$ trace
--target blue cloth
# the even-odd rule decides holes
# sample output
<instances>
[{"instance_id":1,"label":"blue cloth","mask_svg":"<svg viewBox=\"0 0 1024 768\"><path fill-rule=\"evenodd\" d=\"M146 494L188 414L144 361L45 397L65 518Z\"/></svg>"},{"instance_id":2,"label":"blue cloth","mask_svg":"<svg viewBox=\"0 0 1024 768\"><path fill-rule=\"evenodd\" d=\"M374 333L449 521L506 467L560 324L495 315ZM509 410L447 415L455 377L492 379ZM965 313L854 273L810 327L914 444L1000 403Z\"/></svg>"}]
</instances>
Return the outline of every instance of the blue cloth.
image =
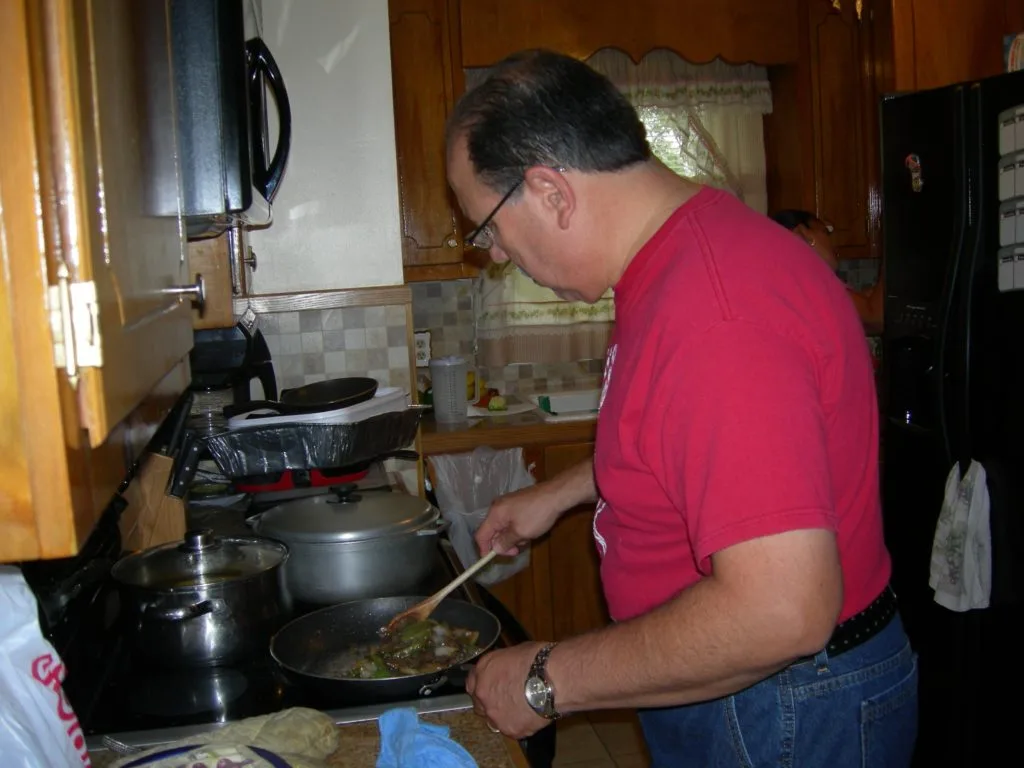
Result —
<instances>
[{"instance_id":1,"label":"blue cloth","mask_svg":"<svg viewBox=\"0 0 1024 768\"><path fill-rule=\"evenodd\" d=\"M448 727L418 722L416 710L406 708L389 710L379 717L381 749L376 764L377 768L477 768L477 763L463 747L450 738Z\"/></svg>"}]
</instances>

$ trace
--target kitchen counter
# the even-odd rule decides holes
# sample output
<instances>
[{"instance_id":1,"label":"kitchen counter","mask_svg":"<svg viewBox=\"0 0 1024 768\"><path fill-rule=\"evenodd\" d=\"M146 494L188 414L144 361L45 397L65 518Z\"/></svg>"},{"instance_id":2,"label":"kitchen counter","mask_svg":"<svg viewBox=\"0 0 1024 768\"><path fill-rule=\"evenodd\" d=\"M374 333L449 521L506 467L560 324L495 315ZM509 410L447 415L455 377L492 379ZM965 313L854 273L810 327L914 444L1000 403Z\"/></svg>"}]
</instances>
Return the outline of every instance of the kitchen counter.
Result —
<instances>
[{"instance_id":1,"label":"kitchen counter","mask_svg":"<svg viewBox=\"0 0 1024 768\"><path fill-rule=\"evenodd\" d=\"M449 727L451 737L472 755L480 768L529 768L525 755L516 741L490 731L485 722L470 709L471 703L464 694L428 700L423 698L412 705L422 721ZM322 764L330 767L361 768L374 768L380 747L377 717L393 705L371 705L347 710L331 710L326 713L333 718L339 731L339 748ZM117 738L138 748L152 748L161 744L193 742L193 737L212 726L190 726L146 733L118 734ZM107 768L120 757L109 750L97 739L89 739L88 744L92 765L96 768Z\"/></svg>"},{"instance_id":2,"label":"kitchen counter","mask_svg":"<svg viewBox=\"0 0 1024 768\"><path fill-rule=\"evenodd\" d=\"M470 451L480 446L489 446L495 448L527 447L547 444L589 442L594 440L596 420L548 423L535 411L515 415L479 418L458 424L437 423L431 414L421 420L420 450L423 455L432 455Z\"/></svg>"},{"instance_id":3,"label":"kitchen counter","mask_svg":"<svg viewBox=\"0 0 1024 768\"><path fill-rule=\"evenodd\" d=\"M450 727L450 737L463 746L474 758L479 768L528 768L528 762L516 741L491 732L482 718L470 711L461 711L422 715L421 721ZM339 726L341 743L336 753L327 761L327 765L349 768L374 768L379 749L379 733L376 721L371 721Z\"/></svg>"}]
</instances>

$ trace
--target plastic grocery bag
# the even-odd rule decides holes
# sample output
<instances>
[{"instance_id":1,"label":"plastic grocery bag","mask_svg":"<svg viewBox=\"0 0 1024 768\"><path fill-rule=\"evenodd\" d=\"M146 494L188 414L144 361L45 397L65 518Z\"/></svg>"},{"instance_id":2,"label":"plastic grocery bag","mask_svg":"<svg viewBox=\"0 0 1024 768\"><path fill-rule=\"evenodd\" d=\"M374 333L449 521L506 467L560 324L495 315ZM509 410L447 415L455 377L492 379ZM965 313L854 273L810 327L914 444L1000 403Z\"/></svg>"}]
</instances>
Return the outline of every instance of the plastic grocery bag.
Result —
<instances>
[{"instance_id":1,"label":"plastic grocery bag","mask_svg":"<svg viewBox=\"0 0 1024 768\"><path fill-rule=\"evenodd\" d=\"M37 602L18 568L0 565L0 747L1 763L4 768L62 768L91 765L82 729L62 689L65 668L58 655L39 630Z\"/></svg>"},{"instance_id":2,"label":"plastic grocery bag","mask_svg":"<svg viewBox=\"0 0 1024 768\"><path fill-rule=\"evenodd\" d=\"M472 564L481 556L472 537L486 517L491 503L500 496L536 484L525 465L521 448L497 450L487 447L479 447L472 452L431 457L436 483L435 491L443 517L451 523L449 537L464 567ZM526 546L515 558L497 558L474 578L483 585L498 583L528 566L530 561L530 550Z\"/></svg>"}]
</instances>

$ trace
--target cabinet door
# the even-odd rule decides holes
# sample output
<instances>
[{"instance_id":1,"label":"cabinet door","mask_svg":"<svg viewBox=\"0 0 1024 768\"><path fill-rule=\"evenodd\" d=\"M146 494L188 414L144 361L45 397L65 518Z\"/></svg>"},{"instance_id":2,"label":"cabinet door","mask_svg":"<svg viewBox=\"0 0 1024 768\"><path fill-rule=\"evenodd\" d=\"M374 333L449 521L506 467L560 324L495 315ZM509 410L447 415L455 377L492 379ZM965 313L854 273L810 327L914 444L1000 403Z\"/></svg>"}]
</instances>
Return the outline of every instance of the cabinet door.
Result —
<instances>
[{"instance_id":1,"label":"cabinet door","mask_svg":"<svg viewBox=\"0 0 1024 768\"><path fill-rule=\"evenodd\" d=\"M543 537L531 545L530 566L510 578L487 588L516 617L533 639L546 640L554 638L551 598L550 557L549 537ZM528 447L524 452L524 460L538 483L545 479L544 456L542 449Z\"/></svg>"},{"instance_id":2,"label":"cabinet door","mask_svg":"<svg viewBox=\"0 0 1024 768\"><path fill-rule=\"evenodd\" d=\"M567 513L554 527L549 537L551 593L554 639L559 640L605 626L609 620L600 580L600 563L592 533L594 505L583 505ZM593 456L594 448L593 442L552 446L545 449L545 472L550 477Z\"/></svg>"},{"instance_id":3,"label":"cabinet door","mask_svg":"<svg viewBox=\"0 0 1024 768\"><path fill-rule=\"evenodd\" d=\"M842 2L838 11L831 0L808 0L809 24L809 56L814 145L814 184L817 216L834 226L833 241L841 258L864 258L878 255L877 233L880 221L877 179L877 115L875 87L871 57L869 8L862 3L860 18L854 2Z\"/></svg>"},{"instance_id":4,"label":"cabinet door","mask_svg":"<svg viewBox=\"0 0 1024 768\"><path fill-rule=\"evenodd\" d=\"M92 446L98 446L188 352L192 344L190 302L167 290L195 282L187 273L181 222L167 0L45 0L33 5L34 35L41 52L37 110L45 116L41 184L49 208L44 208L51 284L58 287L57 295L78 317L64 340L66 370L78 393L79 409Z\"/></svg>"},{"instance_id":5,"label":"cabinet door","mask_svg":"<svg viewBox=\"0 0 1024 768\"><path fill-rule=\"evenodd\" d=\"M1002 35L1021 32L1022 6L1018 0L918 0L891 0L895 87L899 91L929 89L1000 74L1004 71Z\"/></svg>"},{"instance_id":6,"label":"cabinet door","mask_svg":"<svg viewBox=\"0 0 1024 768\"><path fill-rule=\"evenodd\" d=\"M463 30L462 63L465 67L490 66L517 50L539 47L556 50L584 59L603 47L614 47L624 51L638 62L648 51L668 47L690 61L700 63L719 57L731 62L755 61L764 64L795 63L799 48L798 25L794 24L799 0L690 0L670 3L665 0L634 0L626 4L617 0L461 0L461 25Z\"/></svg>"},{"instance_id":7,"label":"cabinet door","mask_svg":"<svg viewBox=\"0 0 1024 768\"><path fill-rule=\"evenodd\" d=\"M462 263L462 243L457 209L447 183L445 159L445 123L454 99L451 43L455 36L450 33L448 0L389 0L390 32L395 123L401 211L403 264L408 267L454 264Z\"/></svg>"}]
</instances>

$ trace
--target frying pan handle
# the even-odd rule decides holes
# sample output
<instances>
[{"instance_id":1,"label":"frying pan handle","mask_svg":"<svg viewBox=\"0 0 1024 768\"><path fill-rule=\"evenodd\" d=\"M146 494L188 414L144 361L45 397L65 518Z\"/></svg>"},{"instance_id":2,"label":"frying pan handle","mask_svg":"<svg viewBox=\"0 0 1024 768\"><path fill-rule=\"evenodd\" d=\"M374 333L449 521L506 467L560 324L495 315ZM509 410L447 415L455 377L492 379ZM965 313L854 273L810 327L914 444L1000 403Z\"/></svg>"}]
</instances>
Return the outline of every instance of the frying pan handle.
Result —
<instances>
[{"instance_id":1,"label":"frying pan handle","mask_svg":"<svg viewBox=\"0 0 1024 768\"><path fill-rule=\"evenodd\" d=\"M440 535L446 532L450 527L450 523L448 520L439 517L432 527L427 528L416 531L416 536L431 536Z\"/></svg>"},{"instance_id":2,"label":"frying pan handle","mask_svg":"<svg viewBox=\"0 0 1024 768\"><path fill-rule=\"evenodd\" d=\"M447 675L441 675L440 677L430 682L425 684L419 689L418 694L424 697L432 695L436 691L448 683L448 679Z\"/></svg>"},{"instance_id":3,"label":"frying pan handle","mask_svg":"<svg viewBox=\"0 0 1024 768\"><path fill-rule=\"evenodd\" d=\"M240 415L263 409L272 410L278 413L280 404L279 402L265 400L253 401L242 403L229 404L223 408L223 416L228 419Z\"/></svg>"}]
</instances>

